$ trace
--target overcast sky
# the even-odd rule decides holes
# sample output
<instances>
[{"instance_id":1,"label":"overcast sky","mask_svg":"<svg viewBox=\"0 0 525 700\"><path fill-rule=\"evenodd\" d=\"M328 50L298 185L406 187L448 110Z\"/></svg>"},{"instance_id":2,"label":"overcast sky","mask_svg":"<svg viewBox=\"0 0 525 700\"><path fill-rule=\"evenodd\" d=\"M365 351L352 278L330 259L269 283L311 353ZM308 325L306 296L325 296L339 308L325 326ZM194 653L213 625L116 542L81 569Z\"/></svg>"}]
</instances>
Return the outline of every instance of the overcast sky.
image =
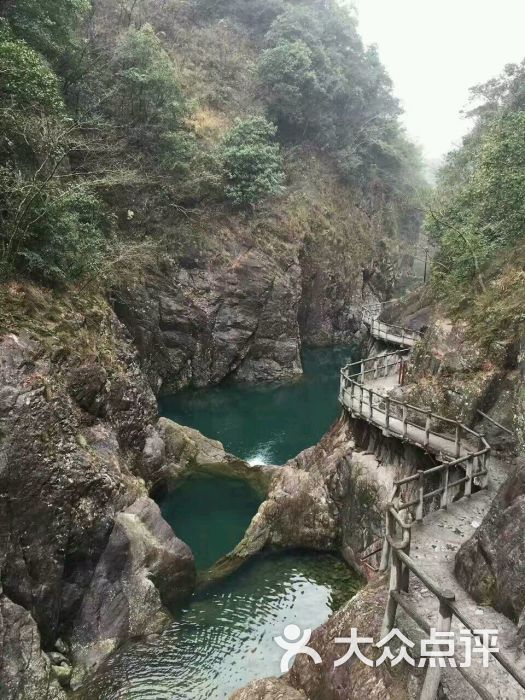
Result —
<instances>
[{"instance_id":1,"label":"overcast sky","mask_svg":"<svg viewBox=\"0 0 525 700\"><path fill-rule=\"evenodd\" d=\"M424 152L430 159L438 158L448 151L469 128L468 120L461 117L460 110L467 104L469 87L498 75L506 63L519 62L525 57L525 0L352 0L358 11L361 33L366 44L377 43L382 61L394 82L396 96L400 98L406 113L404 118L409 135L424 148Z\"/></svg>"}]
</instances>

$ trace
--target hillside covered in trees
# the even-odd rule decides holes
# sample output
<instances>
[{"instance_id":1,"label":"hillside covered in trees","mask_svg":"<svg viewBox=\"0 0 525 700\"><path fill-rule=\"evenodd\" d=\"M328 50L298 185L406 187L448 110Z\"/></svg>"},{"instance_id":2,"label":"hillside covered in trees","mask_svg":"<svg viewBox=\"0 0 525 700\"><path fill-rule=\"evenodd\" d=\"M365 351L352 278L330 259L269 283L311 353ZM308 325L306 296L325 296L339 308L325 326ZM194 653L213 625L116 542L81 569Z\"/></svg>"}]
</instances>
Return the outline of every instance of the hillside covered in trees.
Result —
<instances>
[{"instance_id":1,"label":"hillside covered in trees","mask_svg":"<svg viewBox=\"0 0 525 700\"><path fill-rule=\"evenodd\" d=\"M54 0L45 3L23 0L1 3L0 47L1 143L1 266L3 278L19 274L48 285L62 285L82 279L114 281L124 258L140 267L163 242L181 255L191 236L209 238L214 234L200 230L205 214L233 216L245 226L263 226L264 216L291 207L291 199L318 179L314 171L311 184L304 170L326 169L334 183L330 195L354 200L376 224L382 237L417 236L418 155L398 125L399 107L374 49L364 48L353 18L333 3L249 0L223 2L163 0L120 1ZM254 244L271 233L253 230ZM326 203L327 208L345 206L345 202ZM301 222L291 220L286 228L299 227ZM317 162L303 167L309 157Z\"/></svg>"},{"instance_id":2,"label":"hillside covered in trees","mask_svg":"<svg viewBox=\"0 0 525 700\"><path fill-rule=\"evenodd\" d=\"M440 173L437 188L427 214L426 228L438 248L433 273L433 288L448 310L467 320L475 338L494 351L516 342L523 330L525 297L524 273L525 187L525 63L507 65L501 75L471 90L473 127L460 148L450 153Z\"/></svg>"}]
</instances>

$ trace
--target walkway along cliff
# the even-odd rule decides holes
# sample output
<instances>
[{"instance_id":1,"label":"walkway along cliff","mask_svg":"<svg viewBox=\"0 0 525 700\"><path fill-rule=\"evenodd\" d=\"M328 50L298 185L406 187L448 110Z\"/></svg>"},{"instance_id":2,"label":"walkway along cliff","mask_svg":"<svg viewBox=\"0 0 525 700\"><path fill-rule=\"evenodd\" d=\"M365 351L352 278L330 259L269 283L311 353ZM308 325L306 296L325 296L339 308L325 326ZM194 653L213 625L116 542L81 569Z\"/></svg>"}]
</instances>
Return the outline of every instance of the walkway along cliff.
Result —
<instances>
[{"instance_id":1,"label":"walkway along cliff","mask_svg":"<svg viewBox=\"0 0 525 700\"><path fill-rule=\"evenodd\" d=\"M498 630L498 646L487 650L491 658L486 668L474 661L470 669L459 655L455 656L456 669L428 668L420 696L422 700L432 700L437 697L442 675L457 671L475 692L475 696L487 700L525 698L525 662L515 660L516 628L508 619L494 611L473 622L478 606L462 589L454 577L450 563L440 558L432 543L437 533L442 538L450 532L466 532L465 520L480 523L506 475L503 465L492 454L491 448L484 435L457 421L390 396L389 392L403 382L411 349L417 341L419 332L379 321L380 304L365 310L364 317L372 337L401 347L393 352L383 353L349 365L341 370L340 402L350 416L373 425L385 435L413 444L436 458L438 465L396 481L385 514L385 533L379 571L390 571L389 589L381 633L386 636L395 626L397 609L401 607L417 626L428 634L431 626L444 633L452 631L456 642L466 630L486 646L488 640L479 636L479 628ZM452 685L462 681L452 678Z\"/></svg>"}]
</instances>

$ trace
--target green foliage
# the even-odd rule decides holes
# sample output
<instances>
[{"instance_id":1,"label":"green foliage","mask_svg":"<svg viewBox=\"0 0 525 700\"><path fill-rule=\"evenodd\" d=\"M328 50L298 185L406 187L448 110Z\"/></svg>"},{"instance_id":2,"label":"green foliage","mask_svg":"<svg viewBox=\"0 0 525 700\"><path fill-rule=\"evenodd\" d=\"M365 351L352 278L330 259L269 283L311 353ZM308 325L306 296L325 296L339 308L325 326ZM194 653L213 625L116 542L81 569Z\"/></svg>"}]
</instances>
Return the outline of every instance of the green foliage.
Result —
<instances>
[{"instance_id":1,"label":"green foliage","mask_svg":"<svg viewBox=\"0 0 525 700\"><path fill-rule=\"evenodd\" d=\"M525 111L504 112L487 125L474 141L468 140L459 153L453 154L441 175L436 203L429 214L427 228L440 247L434 270L434 276L437 288L446 293L453 290L458 282L466 282L475 279L483 290L483 268L500 250L518 243L525 233L525 117Z\"/></svg>"},{"instance_id":2,"label":"green foliage","mask_svg":"<svg viewBox=\"0 0 525 700\"><path fill-rule=\"evenodd\" d=\"M0 14L7 18L15 36L26 41L32 48L56 64L62 58L64 53L71 45L74 39L74 32L80 18L89 11L91 4L89 0L16 0L12 2L6 2L5 10L0 10Z\"/></svg>"},{"instance_id":3,"label":"green foliage","mask_svg":"<svg viewBox=\"0 0 525 700\"><path fill-rule=\"evenodd\" d=\"M103 233L106 223L102 213L101 203L85 186L76 185L45 201L38 200L33 203L31 213L35 220L25 245L18 255L18 265L33 277L47 284L58 285L74 281L87 276L94 278L101 268L108 243Z\"/></svg>"},{"instance_id":4,"label":"green foliage","mask_svg":"<svg viewBox=\"0 0 525 700\"><path fill-rule=\"evenodd\" d=\"M4 104L9 103L11 107L22 110L29 108L48 110L61 113L64 108L59 81L56 75L50 68L46 61L23 41L13 39L4 25L0 34L0 97Z\"/></svg>"},{"instance_id":5,"label":"green foliage","mask_svg":"<svg viewBox=\"0 0 525 700\"><path fill-rule=\"evenodd\" d=\"M282 190L284 177L279 146L273 141L277 128L262 117L253 117L245 120L237 120L235 125L227 135L222 145L222 151L225 175L227 182L225 190L226 197L235 204L243 206L260 202L266 197L279 194Z\"/></svg>"},{"instance_id":6,"label":"green foliage","mask_svg":"<svg viewBox=\"0 0 525 700\"><path fill-rule=\"evenodd\" d=\"M287 123L297 126L308 125L310 120L310 106L316 98L322 99L322 91L318 84L316 74L312 68L312 58L310 49L302 40L284 42L263 52L259 66L259 74L263 82L267 86L269 99L274 118L282 124Z\"/></svg>"},{"instance_id":7,"label":"green foliage","mask_svg":"<svg viewBox=\"0 0 525 700\"><path fill-rule=\"evenodd\" d=\"M168 131L177 129L186 110L181 90L175 75L173 63L150 25L146 25L140 29L130 28L120 42L116 49L113 68L115 72L113 76L115 88L113 102L115 109L115 117L125 124L129 119L133 124L153 128L161 128Z\"/></svg>"},{"instance_id":8,"label":"green foliage","mask_svg":"<svg viewBox=\"0 0 525 700\"><path fill-rule=\"evenodd\" d=\"M184 121L189 113L171 59L150 25L146 25L140 29L130 28L117 45L113 59L111 73L106 77L110 81L109 98L112 119L125 128L131 141L141 148L160 154L160 163L167 169L177 172L187 172L188 165L195 152L195 141L193 135L186 130Z\"/></svg>"}]
</instances>

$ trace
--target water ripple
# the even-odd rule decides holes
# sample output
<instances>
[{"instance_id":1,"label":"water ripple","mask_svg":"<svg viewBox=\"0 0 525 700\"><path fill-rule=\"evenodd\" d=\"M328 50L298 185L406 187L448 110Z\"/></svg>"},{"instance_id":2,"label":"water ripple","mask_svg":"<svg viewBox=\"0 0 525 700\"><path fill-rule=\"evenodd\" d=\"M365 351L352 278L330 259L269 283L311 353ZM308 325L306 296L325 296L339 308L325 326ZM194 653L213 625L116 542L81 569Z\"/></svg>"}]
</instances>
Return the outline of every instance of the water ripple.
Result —
<instances>
[{"instance_id":1,"label":"water ripple","mask_svg":"<svg viewBox=\"0 0 525 700\"><path fill-rule=\"evenodd\" d=\"M83 700L197 700L225 700L232 691L256 678L279 674L280 651L272 637L280 635L287 624L294 622L302 627L315 627L327 620L333 610L356 591L356 580L343 563L331 556L296 553L261 557L231 577L195 597L192 603L161 636L152 642L130 645L111 658L102 671L81 693Z\"/></svg>"}]
</instances>

